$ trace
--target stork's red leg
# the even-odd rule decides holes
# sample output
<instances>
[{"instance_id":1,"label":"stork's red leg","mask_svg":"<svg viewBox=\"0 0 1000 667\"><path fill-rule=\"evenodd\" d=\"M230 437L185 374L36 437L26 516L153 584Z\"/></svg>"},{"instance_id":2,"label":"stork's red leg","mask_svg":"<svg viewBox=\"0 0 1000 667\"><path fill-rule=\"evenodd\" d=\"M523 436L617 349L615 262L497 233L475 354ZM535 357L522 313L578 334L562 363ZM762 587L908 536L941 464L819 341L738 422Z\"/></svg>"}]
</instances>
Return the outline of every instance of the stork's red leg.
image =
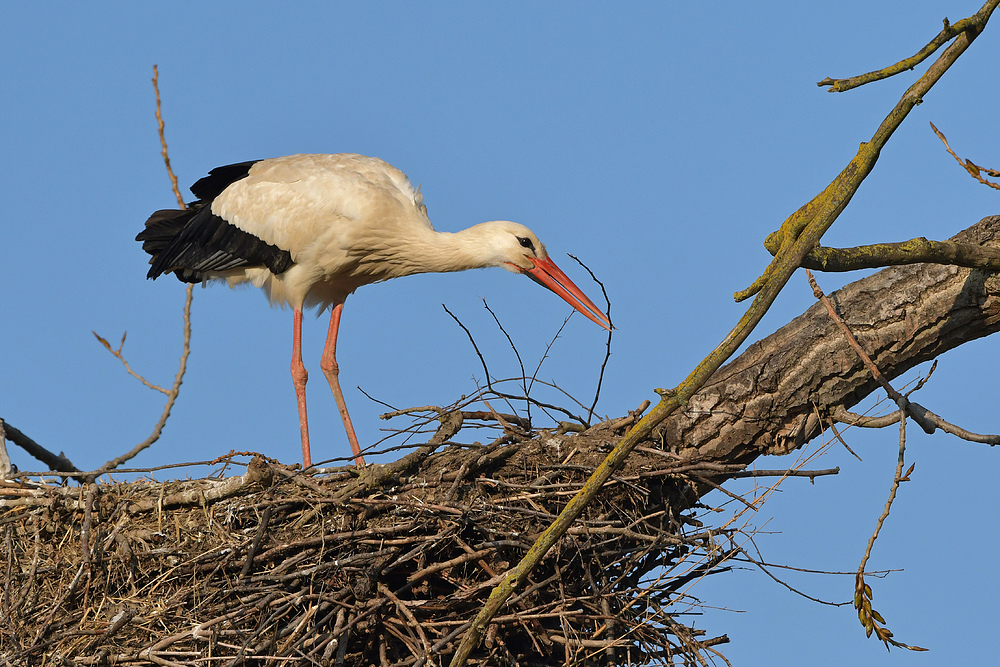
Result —
<instances>
[{"instance_id":1,"label":"stork's red leg","mask_svg":"<svg viewBox=\"0 0 1000 667\"><path fill-rule=\"evenodd\" d=\"M338 406L355 458L356 465L363 466L365 462L353 427L339 383L339 367L336 360L336 345L343 304L341 303L333 306L328 334L321 360L321 367L328 381Z\"/></svg>"},{"instance_id":2,"label":"stork's red leg","mask_svg":"<svg viewBox=\"0 0 1000 667\"><path fill-rule=\"evenodd\" d=\"M291 366L291 372L296 393L297 403L300 422L300 428L304 467L308 468L311 464L311 459L306 404L305 387L308 377L308 373L305 368L302 360L301 345L301 335L302 313L301 309L294 309L293 339L293 352Z\"/></svg>"}]
</instances>

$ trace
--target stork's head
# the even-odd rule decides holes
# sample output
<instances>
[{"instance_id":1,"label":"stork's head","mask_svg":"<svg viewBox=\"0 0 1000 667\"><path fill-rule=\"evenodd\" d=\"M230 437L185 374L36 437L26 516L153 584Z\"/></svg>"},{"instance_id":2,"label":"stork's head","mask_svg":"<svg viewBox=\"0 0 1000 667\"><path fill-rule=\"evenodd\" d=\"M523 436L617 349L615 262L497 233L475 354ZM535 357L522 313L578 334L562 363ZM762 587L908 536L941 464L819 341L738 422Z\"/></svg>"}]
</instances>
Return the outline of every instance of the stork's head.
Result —
<instances>
[{"instance_id":1,"label":"stork's head","mask_svg":"<svg viewBox=\"0 0 1000 667\"><path fill-rule=\"evenodd\" d=\"M555 264L548 255L544 245L530 229L518 223L507 221L495 221L483 224L490 227L489 242L497 260L497 264L510 271L524 274L537 283L556 293L586 317L608 331L612 328L608 318Z\"/></svg>"}]
</instances>

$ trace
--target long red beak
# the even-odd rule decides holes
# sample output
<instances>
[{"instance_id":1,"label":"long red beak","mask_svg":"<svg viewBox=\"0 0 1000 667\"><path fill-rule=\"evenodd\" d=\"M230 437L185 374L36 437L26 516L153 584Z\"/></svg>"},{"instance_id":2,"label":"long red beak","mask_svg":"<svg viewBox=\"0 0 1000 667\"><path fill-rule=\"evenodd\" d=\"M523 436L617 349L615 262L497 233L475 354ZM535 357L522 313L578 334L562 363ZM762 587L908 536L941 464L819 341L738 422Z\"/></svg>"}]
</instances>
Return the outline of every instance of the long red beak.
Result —
<instances>
[{"instance_id":1,"label":"long red beak","mask_svg":"<svg viewBox=\"0 0 1000 667\"><path fill-rule=\"evenodd\" d=\"M530 258L534 264L533 268L525 270L521 269L523 273L537 283L549 289L561 297L583 315L606 330L611 330L611 324L608 318L554 263L549 257L542 259Z\"/></svg>"}]
</instances>

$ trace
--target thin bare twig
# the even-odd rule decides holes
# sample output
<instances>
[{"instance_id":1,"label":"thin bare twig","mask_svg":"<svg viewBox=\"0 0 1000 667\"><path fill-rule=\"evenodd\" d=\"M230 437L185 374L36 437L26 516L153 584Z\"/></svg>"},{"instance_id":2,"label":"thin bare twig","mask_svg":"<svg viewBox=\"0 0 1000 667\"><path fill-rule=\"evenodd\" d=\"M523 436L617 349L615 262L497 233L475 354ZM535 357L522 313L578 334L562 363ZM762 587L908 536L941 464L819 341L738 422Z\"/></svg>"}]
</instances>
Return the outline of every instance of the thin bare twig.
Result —
<instances>
[{"instance_id":1,"label":"thin bare twig","mask_svg":"<svg viewBox=\"0 0 1000 667\"><path fill-rule=\"evenodd\" d=\"M154 64L152 82L154 87L156 106L156 116L158 128L158 133L161 144L161 155L165 165L179 208L183 211L186 207L178 185L178 180L171 167L165 135L165 127L161 111L161 102L158 84L158 67Z\"/></svg>"},{"instance_id":2,"label":"thin bare twig","mask_svg":"<svg viewBox=\"0 0 1000 667\"><path fill-rule=\"evenodd\" d=\"M606 344L606 353L600 369L598 381L596 386L594 399L588 411L587 422L589 424L592 417L598 401L606 368L611 355L611 345L614 329L613 324L608 333ZM600 286L603 295L606 302L606 314L610 323L611 321L611 303L606 290L605 286L587 266L575 256L569 253L569 256L584 268L595 282Z\"/></svg>"},{"instance_id":3,"label":"thin bare twig","mask_svg":"<svg viewBox=\"0 0 1000 667\"><path fill-rule=\"evenodd\" d=\"M556 341L559 339L562 332L572 315L571 312L563 321L547 345L540 358L536 366L528 383L528 388L525 394L529 393L537 380L538 374L544 362L548 357L551 350Z\"/></svg>"},{"instance_id":4,"label":"thin bare twig","mask_svg":"<svg viewBox=\"0 0 1000 667\"><path fill-rule=\"evenodd\" d=\"M499 391L493 387L494 380L492 380L486 363L484 358L476 343L474 338L469 330L447 307L442 304L445 312L449 314L466 334L470 341L483 367L486 378L487 388L490 392L500 398L507 400L522 400L529 401L540 408L559 412L574 420L585 425L586 421L581 417L576 415L562 407L537 400L529 396L518 396Z\"/></svg>"},{"instance_id":5,"label":"thin bare twig","mask_svg":"<svg viewBox=\"0 0 1000 667\"><path fill-rule=\"evenodd\" d=\"M930 368L925 376L919 378L919 380L915 386L904 394L908 398L910 395L923 388L923 387L933 374L937 367L938 361L936 358L932 363Z\"/></svg>"},{"instance_id":6,"label":"thin bare twig","mask_svg":"<svg viewBox=\"0 0 1000 667\"><path fill-rule=\"evenodd\" d=\"M460 327L465 332L471 343L479 359L484 370L487 387L492 392L491 379L490 374L484 358L476 342L469 329L448 309L446 305L442 304L442 306L445 311Z\"/></svg>"},{"instance_id":7,"label":"thin bare twig","mask_svg":"<svg viewBox=\"0 0 1000 667\"><path fill-rule=\"evenodd\" d=\"M488 305L484 297L483 303L486 310L490 313L498 327L507 339L510 346L513 351L518 362L521 373L521 382L524 393L526 406L527 417L530 423L531 417L531 403L528 399L529 395L529 387L523 362L519 353L511 337L502 324L497 316Z\"/></svg>"},{"instance_id":8,"label":"thin bare twig","mask_svg":"<svg viewBox=\"0 0 1000 667\"><path fill-rule=\"evenodd\" d=\"M877 521L876 528L870 537L863 557L860 563L856 577L854 605L858 612L859 618L869 638L874 631L877 638L883 641L888 649L889 645L914 651L926 651L927 649L902 643L892 638L893 634L885 625L883 617L871 607L872 592L871 587L864 580L865 567L870 557L872 549L882 527L890 512L891 506L901 483L908 480L914 468L912 464L904 475L903 471L905 450L905 427L906 421L905 416L900 419L900 431L897 464L889 495L882 512Z\"/></svg>"},{"instance_id":9,"label":"thin bare twig","mask_svg":"<svg viewBox=\"0 0 1000 667\"><path fill-rule=\"evenodd\" d=\"M107 342L95 333L95 337L110 351L123 362L130 373L141 380L145 384L166 394L167 400L160 417L149 437L135 446L132 450L107 462L100 469L101 473L107 472L116 468L156 442L159 438L177 399L186 369L187 361L190 353L191 323L190 315L193 298L193 284L187 284L183 314L183 345L177 372L170 390L165 390L147 382L140 376L133 372L121 355L121 346L116 354ZM158 69L154 64L154 75L152 80L156 101L156 116L159 136L162 148L161 153L180 209L186 208L179 190L176 177L170 165L162 115L158 83ZM123 334L122 345L125 339Z\"/></svg>"},{"instance_id":10,"label":"thin bare twig","mask_svg":"<svg viewBox=\"0 0 1000 667\"><path fill-rule=\"evenodd\" d=\"M122 352L127 333L123 333L118 349L113 349L108 341L94 331L91 331L95 338L114 356L121 361L128 373L137 379L143 384L149 388L169 396L171 391L147 381L144 377L133 370L128 362L124 357Z\"/></svg>"},{"instance_id":11,"label":"thin bare twig","mask_svg":"<svg viewBox=\"0 0 1000 667\"><path fill-rule=\"evenodd\" d=\"M757 552L758 559L751 556L746 550L741 548L740 551L747 559L751 563L757 567L774 581L794 593L811 601L828 606L841 607L852 603L851 601L839 602L833 602L820 599L809 595L804 592L797 589L775 575L770 570L764 562L757 546L752 537L749 540Z\"/></svg>"},{"instance_id":12,"label":"thin bare twig","mask_svg":"<svg viewBox=\"0 0 1000 667\"><path fill-rule=\"evenodd\" d=\"M957 155L951 148L944 134L931 122L930 125L932 129L938 137L944 144L947 151L970 175L981 183L995 189L1000 190L1000 184L989 181L982 176L983 172L995 178L1000 177L1000 171L979 166L971 162L971 160L964 160Z\"/></svg>"}]
</instances>

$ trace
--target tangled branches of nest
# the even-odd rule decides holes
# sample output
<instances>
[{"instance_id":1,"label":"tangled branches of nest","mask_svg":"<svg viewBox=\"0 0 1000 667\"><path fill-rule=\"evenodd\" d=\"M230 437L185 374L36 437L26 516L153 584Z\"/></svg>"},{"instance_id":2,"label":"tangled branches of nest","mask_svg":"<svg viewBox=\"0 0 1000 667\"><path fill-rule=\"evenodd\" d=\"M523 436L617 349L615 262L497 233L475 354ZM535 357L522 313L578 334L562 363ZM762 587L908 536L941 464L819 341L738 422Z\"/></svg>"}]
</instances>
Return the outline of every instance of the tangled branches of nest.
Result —
<instances>
[{"instance_id":1,"label":"tangled branches of nest","mask_svg":"<svg viewBox=\"0 0 1000 667\"><path fill-rule=\"evenodd\" d=\"M631 419L601 424L579 434L519 434L515 425L490 445L459 445L451 442L465 415L443 412L437 434L393 464L305 473L254 456L244 475L179 482L104 483L73 487L38 484L0 486L0 549L3 553L0 656L13 665L191 664L306 664L412 666L444 664L491 589L522 555L599 463L616 432ZM707 529L691 513L690 464L653 449L632 459L493 623L470 665L590 665L697 664L725 637L709 638L677 620L692 601L683 591L691 580L719 567L730 553L716 541L727 532Z\"/></svg>"}]
</instances>

